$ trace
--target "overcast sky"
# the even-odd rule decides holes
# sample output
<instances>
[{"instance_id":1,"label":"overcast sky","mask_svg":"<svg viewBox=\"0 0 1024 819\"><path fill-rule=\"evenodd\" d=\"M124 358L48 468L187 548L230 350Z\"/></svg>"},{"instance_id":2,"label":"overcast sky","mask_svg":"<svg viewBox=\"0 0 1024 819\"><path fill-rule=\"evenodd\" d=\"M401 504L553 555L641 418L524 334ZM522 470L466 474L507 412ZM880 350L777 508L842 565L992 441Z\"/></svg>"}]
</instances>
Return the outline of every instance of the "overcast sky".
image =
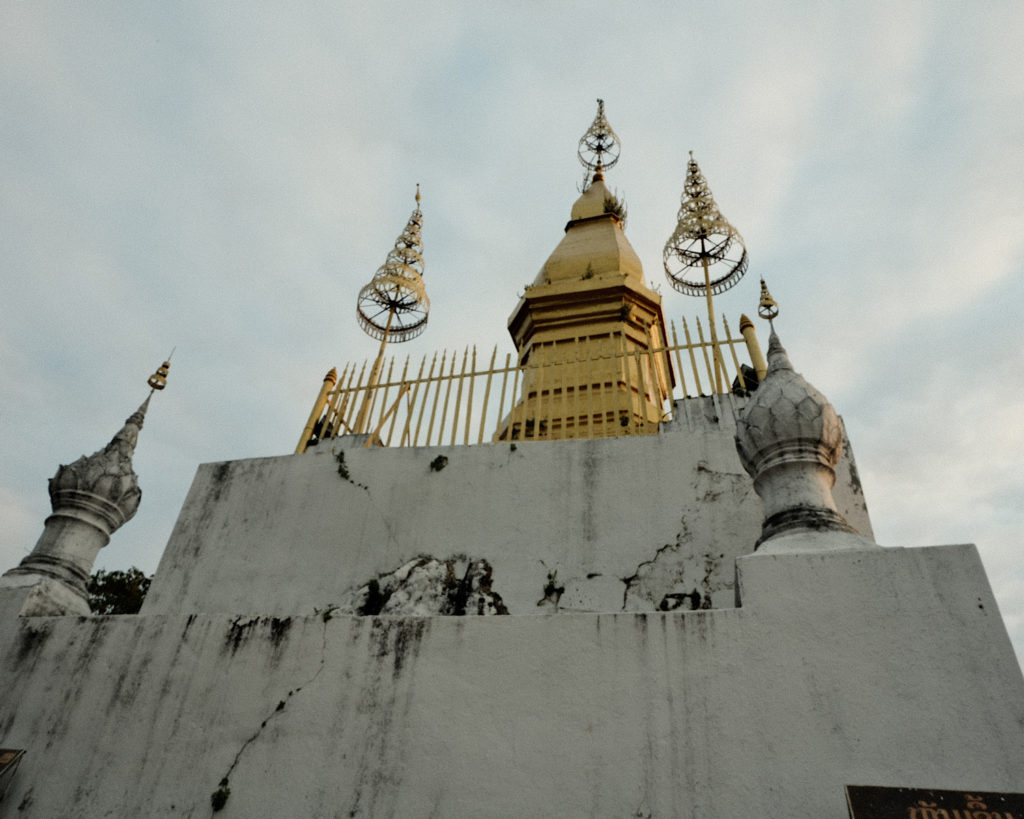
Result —
<instances>
[{"instance_id":1,"label":"overcast sky","mask_svg":"<svg viewBox=\"0 0 1024 819\"><path fill-rule=\"evenodd\" d=\"M49 511L46 482L59 465L101 448L145 397L147 377L175 346L168 389L154 398L134 461L144 494L140 511L101 554L97 567L155 569L198 463L291 452L326 369L376 352L354 321L355 296L383 260L411 212L416 182L422 185L430 324L425 334L400 350L414 354L473 343L512 349L504 325L521 292L559 240L581 177L575 144L593 118L597 96L622 141L622 158L607 180L629 203L628 235L651 281L662 284L661 249L674 226L689 149L695 152L723 213L744 235L752 263L747 277L715 305L731 317L756 311L759 276L766 278L783 311L776 324L797 368L829 397L847 422L879 543L894 546L977 542L1019 656L1024 655L1024 424L1024 355L1018 335L1024 301L1024 5L1012 3L527 2L266 4L6 2L0 5L0 247L3 267L0 474L0 571L31 551ZM667 316L698 316L703 304L661 286Z\"/></svg>"}]
</instances>

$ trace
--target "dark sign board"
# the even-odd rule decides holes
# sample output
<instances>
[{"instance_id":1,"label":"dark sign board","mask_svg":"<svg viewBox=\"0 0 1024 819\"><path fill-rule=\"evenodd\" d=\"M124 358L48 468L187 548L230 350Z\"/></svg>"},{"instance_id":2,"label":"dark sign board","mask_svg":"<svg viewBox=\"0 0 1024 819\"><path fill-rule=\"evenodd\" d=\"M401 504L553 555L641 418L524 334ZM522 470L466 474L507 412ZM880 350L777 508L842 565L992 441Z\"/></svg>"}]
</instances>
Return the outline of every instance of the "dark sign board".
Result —
<instances>
[{"instance_id":1,"label":"dark sign board","mask_svg":"<svg viewBox=\"0 0 1024 819\"><path fill-rule=\"evenodd\" d=\"M1024 819L1024 794L974 791L958 791L850 785L846 787L850 819Z\"/></svg>"}]
</instances>

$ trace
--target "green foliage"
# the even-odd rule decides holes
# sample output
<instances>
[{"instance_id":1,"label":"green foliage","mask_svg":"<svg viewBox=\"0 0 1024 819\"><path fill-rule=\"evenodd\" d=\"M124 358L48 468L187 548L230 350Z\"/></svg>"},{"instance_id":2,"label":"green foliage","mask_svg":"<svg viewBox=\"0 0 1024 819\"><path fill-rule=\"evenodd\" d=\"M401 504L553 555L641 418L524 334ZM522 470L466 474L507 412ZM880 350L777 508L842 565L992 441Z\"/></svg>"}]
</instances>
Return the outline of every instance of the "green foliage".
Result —
<instances>
[{"instance_id":1,"label":"green foliage","mask_svg":"<svg viewBox=\"0 0 1024 819\"><path fill-rule=\"evenodd\" d=\"M617 196L609 194L604 201L604 213L610 213L618 217L624 229L628 216L628 211L625 199L619 199Z\"/></svg>"},{"instance_id":2,"label":"green foliage","mask_svg":"<svg viewBox=\"0 0 1024 819\"><path fill-rule=\"evenodd\" d=\"M151 577L147 577L139 568L132 567L125 571L116 570L108 572L100 569L92 575L88 584L89 604L93 613L101 615L114 614L138 614L151 583Z\"/></svg>"}]
</instances>

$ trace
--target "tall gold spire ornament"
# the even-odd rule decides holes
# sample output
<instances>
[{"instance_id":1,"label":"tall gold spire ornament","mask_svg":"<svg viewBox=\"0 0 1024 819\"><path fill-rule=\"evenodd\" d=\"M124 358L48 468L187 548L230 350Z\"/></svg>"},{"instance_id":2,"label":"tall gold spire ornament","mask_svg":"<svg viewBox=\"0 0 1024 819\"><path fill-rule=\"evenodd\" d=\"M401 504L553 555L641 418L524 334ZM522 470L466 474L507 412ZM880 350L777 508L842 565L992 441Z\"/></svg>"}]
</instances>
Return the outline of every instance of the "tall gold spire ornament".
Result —
<instances>
[{"instance_id":1,"label":"tall gold spire ornament","mask_svg":"<svg viewBox=\"0 0 1024 819\"><path fill-rule=\"evenodd\" d=\"M585 169L583 188L586 189L592 179L603 179L603 171L612 168L618 161L621 148L619 139L605 117L603 99L597 99L598 109L595 118L589 128L579 141L577 156Z\"/></svg>"},{"instance_id":2,"label":"tall gold spire ornament","mask_svg":"<svg viewBox=\"0 0 1024 819\"><path fill-rule=\"evenodd\" d=\"M365 401L357 419L355 433L364 433L369 406L369 398L379 377L386 345L389 341L403 342L419 336L426 327L429 311L429 302L423 281L424 261L423 257L421 197L418 184L415 197L416 206L394 247L388 254L385 263L377 270L369 284L362 288L358 296L357 317L360 326L367 334L381 342L378 355L371 372Z\"/></svg>"},{"instance_id":3,"label":"tall gold spire ornament","mask_svg":"<svg viewBox=\"0 0 1024 819\"><path fill-rule=\"evenodd\" d=\"M741 236L720 212L706 181L691 151L684 190L676 229L665 245L663 257L665 273L673 288L686 295L706 297L710 332L715 363L717 392L724 392L728 377L716 334L712 296L728 290L742 278L748 267L748 256Z\"/></svg>"}]
</instances>

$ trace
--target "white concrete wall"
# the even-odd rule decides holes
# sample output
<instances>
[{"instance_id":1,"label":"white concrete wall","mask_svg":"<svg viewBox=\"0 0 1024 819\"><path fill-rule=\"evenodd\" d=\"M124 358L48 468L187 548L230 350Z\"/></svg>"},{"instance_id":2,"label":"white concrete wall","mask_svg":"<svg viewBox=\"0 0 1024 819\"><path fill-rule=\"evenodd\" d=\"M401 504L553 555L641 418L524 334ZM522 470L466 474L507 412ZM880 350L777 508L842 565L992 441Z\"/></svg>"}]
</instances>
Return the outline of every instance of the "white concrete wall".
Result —
<instances>
[{"instance_id":1,"label":"white concrete wall","mask_svg":"<svg viewBox=\"0 0 1024 819\"><path fill-rule=\"evenodd\" d=\"M862 784L979 790L1024 790L1024 682L973 546L813 555L744 557L739 563L742 608L695 612L473 618L293 617L276 620L216 614L168 614L97 618L11 618L0 631L0 745L28 749L0 816L210 816L210 797L226 775L231 793L223 817L387 816L815 817L846 818L843 785ZM329 459L312 456L283 463L318 464Z\"/></svg>"},{"instance_id":2,"label":"white concrete wall","mask_svg":"<svg viewBox=\"0 0 1024 819\"><path fill-rule=\"evenodd\" d=\"M301 455L202 465L170 539L144 608L145 613L222 612L281 615L306 614L342 601L352 590L422 554L443 559L459 554L487 560L494 569L493 586L513 614L537 613L549 572L557 572L563 611L655 611L666 595L698 592L717 606L733 605L733 559L751 551L761 532L762 506L739 462L733 441L736 398L720 396L680 402L674 424L658 435L589 440L423 448L361 449L339 438L332 449L343 452L349 479L342 478L328 444ZM870 536L871 528L849 447L837 473L836 496L839 509L857 529ZM440 455L448 459L445 468L435 472L430 465Z\"/></svg>"}]
</instances>

